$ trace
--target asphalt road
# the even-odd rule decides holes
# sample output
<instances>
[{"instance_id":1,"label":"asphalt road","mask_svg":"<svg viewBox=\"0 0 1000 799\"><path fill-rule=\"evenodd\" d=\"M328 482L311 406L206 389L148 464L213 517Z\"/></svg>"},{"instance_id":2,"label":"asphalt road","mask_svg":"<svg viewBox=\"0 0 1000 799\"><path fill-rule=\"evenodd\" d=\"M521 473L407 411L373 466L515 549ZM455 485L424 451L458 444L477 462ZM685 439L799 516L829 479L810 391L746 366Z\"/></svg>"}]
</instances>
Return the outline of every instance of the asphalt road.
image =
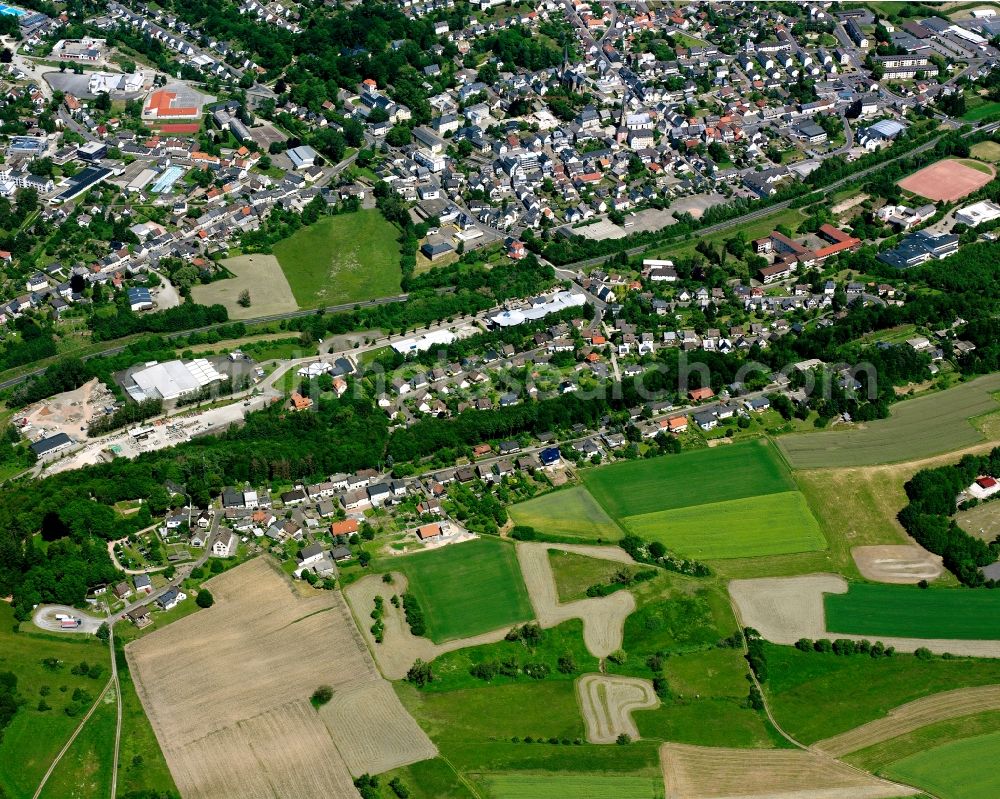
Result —
<instances>
[{"instance_id":1,"label":"asphalt road","mask_svg":"<svg viewBox=\"0 0 1000 799\"><path fill-rule=\"evenodd\" d=\"M63 605L40 605L33 611L32 620L37 627L52 632L84 633L93 634L106 619L102 617L94 616L78 609ZM55 614L66 614L82 620L81 626L76 628L60 628L60 621L55 618Z\"/></svg>"}]
</instances>

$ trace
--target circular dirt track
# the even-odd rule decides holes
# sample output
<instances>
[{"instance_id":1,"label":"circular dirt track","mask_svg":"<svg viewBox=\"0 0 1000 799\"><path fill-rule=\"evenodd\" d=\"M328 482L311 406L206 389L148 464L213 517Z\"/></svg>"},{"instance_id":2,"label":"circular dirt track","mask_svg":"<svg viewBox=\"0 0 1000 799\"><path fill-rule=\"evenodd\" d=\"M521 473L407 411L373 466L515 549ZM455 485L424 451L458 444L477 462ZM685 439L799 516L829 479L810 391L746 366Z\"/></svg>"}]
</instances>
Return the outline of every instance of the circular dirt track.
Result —
<instances>
[{"instance_id":1,"label":"circular dirt track","mask_svg":"<svg viewBox=\"0 0 1000 799\"><path fill-rule=\"evenodd\" d=\"M72 607L61 605L44 605L36 608L32 616L33 623L38 627L49 632L66 633L83 633L94 634L106 618L94 616ZM61 621L55 618L56 614L65 614L81 620L81 626L74 628L61 628Z\"/></svg>"},{"instance_id":2,"label":"circular dirt track","mask_svg":"<svg viewBox=\"0 0 1000 799\"><path fill-rule=\"evenodd\" d=\"M915 545L888 545L860 546L852 548L852 556L860 572L865 578L874 582L897 584L915 584L923 580L931 581L939 577L943 569L941 557L928 552L921 547Z\"/></svg>"},{"instance_id":3,"label":"circular dirt track","mask_svg":"<svg viewBox=\"0 0 1000 799\"><path fill-rule=\"evenodd\" d=\"M577 681L577 695L587 729L587 739L590 743L601 744L615 743L620 734L627 734L634 740L639 738L639 733L632 716L632 711L659 707L659 701L649 680L602 674L586 674Z\"/></svg>"}]
</instances>

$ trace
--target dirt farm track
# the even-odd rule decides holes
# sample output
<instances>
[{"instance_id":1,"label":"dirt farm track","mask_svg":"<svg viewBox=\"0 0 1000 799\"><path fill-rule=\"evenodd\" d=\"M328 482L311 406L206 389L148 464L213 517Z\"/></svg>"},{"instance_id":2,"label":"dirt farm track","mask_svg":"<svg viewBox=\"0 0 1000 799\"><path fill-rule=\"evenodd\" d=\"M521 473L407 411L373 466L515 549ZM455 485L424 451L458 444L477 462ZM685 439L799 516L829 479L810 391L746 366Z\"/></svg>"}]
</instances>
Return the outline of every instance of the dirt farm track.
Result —
<instances>
[{"instance_id":1,"label":"dirt farm track","mask_svg":"<svg viewBox=\"0 0 1000 799\"><path fill-rule=\"evenodd\" d=\"M138 692L182 797L188 799L271 798L280 784L283 794L301 799L353 796L352 776L396 767L435 756L436 748L402 706L389 685L380 677L339 591L313 591L301 596L270 560L259 557L207 582L216 599L214 607L194 613L125 647ZM333 686L334 699L318 714L308 701L314 689L323 684ZM363 717L355 710L362 705L367 709Z\"/></svg>"}]
</instances>

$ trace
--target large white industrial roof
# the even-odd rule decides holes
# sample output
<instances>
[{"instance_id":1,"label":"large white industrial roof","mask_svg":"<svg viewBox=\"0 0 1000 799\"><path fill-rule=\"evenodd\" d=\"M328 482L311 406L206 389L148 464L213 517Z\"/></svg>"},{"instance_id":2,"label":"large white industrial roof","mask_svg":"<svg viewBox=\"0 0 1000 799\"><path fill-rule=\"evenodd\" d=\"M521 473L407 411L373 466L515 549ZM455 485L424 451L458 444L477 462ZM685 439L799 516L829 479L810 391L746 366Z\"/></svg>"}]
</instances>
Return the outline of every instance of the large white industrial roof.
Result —
<instances>
[{"instance_id":1,"label":"large white industrial roof","mask_svg":"<svg viewBox=\"0 0 1000 799\"><path fill-rule=\"evenodd\" d=\"M225 379L224 375L220 374L207 359L196 359L188 364L178 360L154 364L132 374L132 378L138 388L143 398L160 398L166 400L174 399L189 392L195 391L213 382ZM129 392L138 400L137 392Z\"/></svg>"}]
</instances>

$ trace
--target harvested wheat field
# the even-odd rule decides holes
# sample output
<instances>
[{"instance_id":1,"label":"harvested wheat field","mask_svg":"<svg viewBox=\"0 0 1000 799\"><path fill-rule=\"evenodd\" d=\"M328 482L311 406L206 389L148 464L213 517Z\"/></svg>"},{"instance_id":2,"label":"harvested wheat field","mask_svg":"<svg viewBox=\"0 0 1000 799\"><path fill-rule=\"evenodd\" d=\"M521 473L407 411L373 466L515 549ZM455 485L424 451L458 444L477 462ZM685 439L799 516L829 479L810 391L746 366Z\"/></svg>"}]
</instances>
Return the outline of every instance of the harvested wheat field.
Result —
<instances>
[{"instance_id":1,"label":"harvested wheat field","mask_svg":"<svg viewBox=\"0 0 1000 799\"><path fill-rule=\"evenodd\" d=\"M917 544L911 545L879 545L854 547L851 552L859 571L866 579L876 582L899 584L915 584L923 580L931 581L939 577L943 569L942 558L929 552Z\"/></svg>"},{"instance_id":2,"label":"harvested wheat field","mask_svg":"<svg viewBox=\"0 0 1000 799\"><path fill-rule=\"evenodd\" d=\"M922 638L866 635L831 632L827 631L823 593L845 594L848 588L846 580L835 574L814 574L804 576L735 580L729 582L729 593L736 607L742 625L755 628L767 640L780 644L794 644L799 638L869 640L877 639L901 652L911 652L922 647L934 653L978 657L1000 658L1000 640Z\"/></svg>"},{"instance_id":3,"label":"harvested wheat field","mask_svg":"<svg viewBox=\"0 0 1000 799\"><path fill-rule=\"evenodd\" d=\"M649 680L602 674L586 674L577 681L577 692L582 714L587 728L587 740L592 743L603 744L615 743L620 734L627 734L634 740L639 738L639 733L631 714L634 710L658 708L659 701Z\"/></svg>"},{"instance_id":4,"label":"harvested wheat field","mask_svg":"<svg viewBox=\"0 0 1000 799\"><path fill-rule=\"evenodd\" d=\"M443 654L457 649L502 641L509 630L507 626L477 636L436 644L427 638L414 636L405 620L402 608L394 607L390 601L393 596L401 597L406 591L408 583L404 574L392 572L393 584L384 583L380 575L369 575L345 588L345 595L359 623L365 638L382 674L389 680L401 680L417 658L428 662ZM374 607L374 596L382 596L384 600L383 619L384 628L383 643L376 643L369 629L370 624L365 623Z\"/></svg>"},{"instance_id":5,"label":"harvested wheat field","mask_svg":"<svg viewBox=\"0 0 1000 799\"><path fill-rule=\"evenodd\" d=\"M626 553L614 547L569 547L544 543L522 543L517 544L517 553L525 583L539 623L544 628L550 628L570 619L579 618L584 622L584 643L592 654L600 659L621 648L625 618L635 610L635 600L630 591L622 590L605 597L587 598L564 604L559 603L557 589L548 556L548 549L560 549L599 558L605 557L608 552L614 552L613 560L632 563L631 558L622 561L617 552Z\"/></svg>"},{"instance_id":6,"label":"harvested wheat field","mask_svg":"<svg viewBox=\"0 0 1000 799\"><path fill-rule=\"evenodd\" d=\"M334 692L332 700L320 710L320 716L334 735L338 748L352 775L368 773L377 774L421 760L433 758L438 754L436 747L402 706L391 685L382 679L377 682L364 681Z\"/></svg>"},{"instance_id":7,"label":"harvested wheat field","mask_svg":"<svg viewBox=\"0 0 1000 799\"><path fill-rule=\"evenodd\" d=\"M383 683L339 592L320 591L301 597L269 559L257 558L207 582L217 601L212 607L180 620L126 646L126 653L139 695L179 789L185 799L214 799L238 795L252 799L277 796L319 797L351 795L349 763L415 762L434 747L400 705L382 702L368 732L358 733L367 719L356 719L354 730L326 725L307 700L318 685L331 685L336 695ZM375 751L360 752L354 739L360 736L383 747ZM235 793L226 780L238 780L239 788Z\"/></svg>"},{"instance_id":8,"label":"harvested wheat field","mask_svg":"<svg viewBox=\"0 0 1000 799\"><path fill-rule=\"evenodd\" d=\"M833 737L817 742L813 747L835 757L840 757L937 722L992 710L1000 710L1000 684L961 689L930 695L894 708L888 715Z\"/></svg>"},{"instance_id":9,"label":"harvested wheat field","mask_svg":"<svg viewBox=\"0 0 1000 799\"><path fill-rule=\"evenodd\" d=\"M659 749L667 799L886 799L917 794L915 789L879 779L825 756L801 750L757 750L698 747L667 743Z\"/></svg>"},{"instance_id":10,"label":"harvested wheat field","mask_svg":"<svg viewBox=\"0 0 1000 799\"><path fill-rule=\"evenodd\" d=\"M159 738L175 781L184 799L220 799L238 796L244 799L283 797L356 797L349 770L335 747L326 726L306 699L299 699L187 742L179 741L175 746Z\"/></svg>"}]
</instances>

